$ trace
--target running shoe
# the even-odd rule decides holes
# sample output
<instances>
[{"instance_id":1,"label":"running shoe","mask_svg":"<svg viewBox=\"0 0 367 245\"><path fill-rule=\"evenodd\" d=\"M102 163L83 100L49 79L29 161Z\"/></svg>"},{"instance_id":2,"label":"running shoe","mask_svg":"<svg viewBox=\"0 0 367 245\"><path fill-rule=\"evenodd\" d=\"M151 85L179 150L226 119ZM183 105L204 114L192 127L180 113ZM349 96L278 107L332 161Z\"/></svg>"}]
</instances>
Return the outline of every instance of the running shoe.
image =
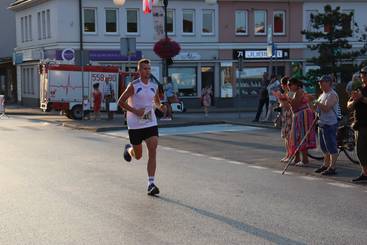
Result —
<instances>
[{"instance_id":1,"label":"running shoe","mask_svg":"<svg viewBox=\"0 0 367 245\"><path fill-rule=\"evenodd\" d=\"M126 161L129 162L133 159L132 158L128 151L128 149L132 147L132 145L130 144L126 144L124 149L124 153L123 156Z\"/></svg>"},{"instance_id":2,"label":"running shoe","mask_svg":"<svg viewBox=\"0 0 367 245\"><path fill-rule=\"evenodd\" d=\"M357 183L367 183L367 176L366 176L362 174L360 176L352 180L352 182Z\"/></svg>"},{"instance_id":3,"label":"running shoe","mask_svg":"<svg viewBox=\"0 0 367 245\"><path fill-rule=\"evenodd\" d=\"M159 194L160 191L159 191L158 187L154 184L153 183L148 186L147 194L153 196Z\"/></svg>"}]
</instances>

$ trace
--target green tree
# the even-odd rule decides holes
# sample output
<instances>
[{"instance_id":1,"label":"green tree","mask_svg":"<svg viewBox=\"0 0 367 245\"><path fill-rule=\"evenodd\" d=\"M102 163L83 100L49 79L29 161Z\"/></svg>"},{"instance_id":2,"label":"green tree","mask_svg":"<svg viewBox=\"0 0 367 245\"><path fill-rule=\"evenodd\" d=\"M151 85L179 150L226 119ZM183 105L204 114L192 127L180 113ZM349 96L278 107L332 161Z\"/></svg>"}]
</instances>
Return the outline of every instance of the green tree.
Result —
<instances>
[{"instance_id":1,"label":"green tree","mask_svg":"<svg viewBox=\"0 0 367 245\"><path fill-rule=\"evenodd\" d=\"M310 19L313 30L304 30L301 32L305 37L309 43L308 48L314 51L318 51L319 56L313 57L307 61L319 66L321 69L311 70L306 74L306 80L316 82L316 78L324 74L332 74L336 77L341 74L347 73L350 74L356 67L344 64L353 64L353 60L360 56L365 54L367 50L367 45L365 32L361 34L357 23L353 23L353 12L347 13L340 11L340 7L333 8L329 5L325 5L323 13L311 14ZM358 41L364 43L363 47L359 49L353 48L348 39L353 38L351 37L357 38Z\"/></svg>"}]
</instances>

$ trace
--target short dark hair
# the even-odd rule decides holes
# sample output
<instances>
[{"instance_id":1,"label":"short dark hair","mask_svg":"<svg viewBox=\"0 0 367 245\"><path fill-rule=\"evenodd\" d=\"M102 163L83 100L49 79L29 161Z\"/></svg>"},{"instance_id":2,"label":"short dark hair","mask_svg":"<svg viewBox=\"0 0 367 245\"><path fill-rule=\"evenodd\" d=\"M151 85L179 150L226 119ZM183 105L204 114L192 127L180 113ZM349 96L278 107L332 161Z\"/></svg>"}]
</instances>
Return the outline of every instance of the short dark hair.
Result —
<instances>
[{"instance_id":1,"label":"short dark hair","mask_svg":"<svg viewBox=\"0 0 367 245\"><path fill-rule=\"evenodd\" d=\"M303 82L299 80L296 78L293 77L289 79L288 84L291 85L295 85L300 88L303 88Z\"/></svg>"},{"instance_id":2,"label":"short dark hair","mask_svg":"<svg viewBox=\"0 0 367 245\"><path fill-rule=\"evenodd\" d=\"M138 69L140 69L141 64L150 64L150 60L145 58L141 59L138 61Z\"/></svg>"},{"instance_id":3,"label":"short dark hair","mask_svg":"<svg viewBox=\"0 0 367 245\"><path fill-rule=\"evenodd\" d=\"M99 83L95 83L94 85L93 83L93 88L96 89L100 88L99 87Z\"/></svg>"}]
</instances>

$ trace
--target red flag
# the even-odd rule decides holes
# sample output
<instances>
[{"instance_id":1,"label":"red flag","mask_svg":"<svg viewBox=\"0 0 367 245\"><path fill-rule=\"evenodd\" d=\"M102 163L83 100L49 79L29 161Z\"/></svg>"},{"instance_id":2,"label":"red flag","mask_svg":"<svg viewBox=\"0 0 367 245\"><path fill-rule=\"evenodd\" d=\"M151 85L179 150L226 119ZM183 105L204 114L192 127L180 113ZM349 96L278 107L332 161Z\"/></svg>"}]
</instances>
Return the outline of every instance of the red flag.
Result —
<instances>
[{"instance_id":1,"label":"red flag","mask_svg":"<svg viewBox=\"0 0 367 245\"><path fill-rule=\"evenodd\" d=\"M144 14L148 14L151 13L152 9L152 5L154 2L154 0L143 0L143 10Z\"/></svg>"}]
</instances>

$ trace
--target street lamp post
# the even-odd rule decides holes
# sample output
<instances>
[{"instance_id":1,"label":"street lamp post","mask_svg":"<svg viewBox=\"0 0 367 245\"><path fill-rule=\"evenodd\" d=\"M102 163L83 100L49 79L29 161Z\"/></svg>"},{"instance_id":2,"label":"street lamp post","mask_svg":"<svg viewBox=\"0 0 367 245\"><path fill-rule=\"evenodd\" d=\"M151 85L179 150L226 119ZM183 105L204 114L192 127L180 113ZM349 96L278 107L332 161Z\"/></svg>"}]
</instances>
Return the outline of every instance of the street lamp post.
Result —
<instances>
[{"instance_id":1,"label":"street lamp post","mask_svg":"<svg viewBox=\"0 0 367 245\"><path fill-rule=\"evenodd\" d=\"M168 34L167 25L168 19L167 12L168 0L164 0L163 2L164 6L164 24L165 38L168 39ZM164 68L164 83L167 83L168 73L168 64L167 59L165 59L163 60Z\"/></svg>"}]
</instances>

